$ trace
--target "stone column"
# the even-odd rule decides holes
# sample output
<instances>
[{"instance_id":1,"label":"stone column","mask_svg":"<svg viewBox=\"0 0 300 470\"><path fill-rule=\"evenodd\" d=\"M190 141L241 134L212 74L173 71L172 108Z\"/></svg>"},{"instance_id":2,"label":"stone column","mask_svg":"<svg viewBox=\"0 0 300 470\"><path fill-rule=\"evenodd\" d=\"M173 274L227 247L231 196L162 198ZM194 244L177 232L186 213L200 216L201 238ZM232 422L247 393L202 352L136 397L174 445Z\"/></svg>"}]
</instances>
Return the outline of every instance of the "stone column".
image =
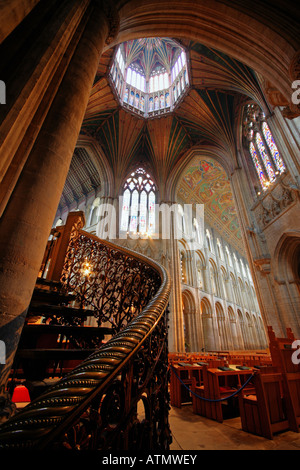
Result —
<instances>
[{"instance_id":1,"label":"stone column","mask_svg":"<svg viewBox=\"0 0 300 470\"><path fill-rule=\"evenodd\" d=\"M91 4L88 17L85 17L84 30L45 120L11 197L3 214L0 224L0 337L6 346L6 364L2 366L0 388L0 397L5 394L5 388L38 273L47 241L70 165L99 61L104 45L109 33L108 21L100 2L95 1Z\"/></svg>"},{"instance_id":2,"label":"stone column","mask_svg":"<svg viewBox=\"0 0 300 470\"><path fill-rule=\"evenodd\" d=\"M6 0L5 2L1 2L0 9L1 26L0 35L0 42L1 44L4 40L18 25L39 2L41 0Z\"/></svg>"},{"instance_id":3,"label":"stone column","mask_svg":"<svg viewBox=\"0 0 300 470\"><path fill-rule=\"evenodd\" d=\"M170 352L185 352L182 302L181 287L181 275L180 258L178 246L178 241L176 237L176 230L175 225L177 222L175 213L170 210L170 228L169 234L163 233L162 228L163 227L162 218L164 218L164 225L166 222L166 214L163 213L159 224L160 236L167 238L161 240L165 256L167 261L167 265L172 281L172 287L170 295L169 332L169 337L168 339ZM174 203L165 203L161 205L167 207L170 209L172 205L177 205Z\"/></svg>"}]
</instances>

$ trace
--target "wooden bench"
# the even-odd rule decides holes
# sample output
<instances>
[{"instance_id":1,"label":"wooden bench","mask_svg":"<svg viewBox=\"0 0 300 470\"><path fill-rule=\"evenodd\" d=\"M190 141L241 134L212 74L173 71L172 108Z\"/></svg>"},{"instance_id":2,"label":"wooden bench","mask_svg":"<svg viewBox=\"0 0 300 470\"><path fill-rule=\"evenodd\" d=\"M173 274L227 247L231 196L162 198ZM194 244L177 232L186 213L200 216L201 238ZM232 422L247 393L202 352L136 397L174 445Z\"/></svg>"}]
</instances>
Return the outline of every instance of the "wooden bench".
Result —
<instances>
[{"instance_id":1,"label":"wooden bench","mask_svg":"<svg viewBox=\"0 0 300 470\"><path fill-rule=\"evenodd\" d=\"M203 382L203 378L202 374L203 366L196 364L192 364L179 362L170 365L170 400L171 406L174 406L180 408L183 404L192 403L191 395L189 389L192 384L193 380L195 380L197 384L201 384Z\"/></svg>"},{"instance_id":2,"label":"wooden bench","mask_svg":"<svg viewBox=\"0 0 300 470\"><path fill-rule=\"evenodd\" d=\"M289 429L289 423L286 411L286 403L283 388L283 377L280 372L274 373L270 373L264 374L258 371L253 380L255 388L255 394L246 395L245 392L239 396L239 405L242 428L244 431L271 439L275 433Z\"/></svg>"},{"instance_id":3,"label":"wooden bench","mask_svg":"<svg viewBox=\"0 0 300 470\"><path fill-rule=\"evenodd\" d=\"M276 366L281 373L283 378L283 385L287 409L287 413L289 421L290 429L295 432L299 432L300 420L300 364L293 363L293 354L298 350L293 345L295 338L290 328L287 328L287 338L277 338L274 333L271 327L269 327L268 331L270 342L270 350L272 357L273 364Z\"/></svg>"},{"instance_id":4,"label":"wooden bench","mask_svg":"<svg viewBox=\"0 0 300 470\"><path fill-rule=\"evenodd\" d=\"M198 386L193 381L192 388L193 410L195 413L217 421L222 422L225 417L235 416L239 414L237 396L225 400L227 396L230 397L235 391L239 390L242 386L253 373L253 369L249 368L246 370L237 369L229 370L222 370L215 368L203 368L203 386ZM249 393L254 390L251 385L247 385Z\"/></svg>"}]
</instances>

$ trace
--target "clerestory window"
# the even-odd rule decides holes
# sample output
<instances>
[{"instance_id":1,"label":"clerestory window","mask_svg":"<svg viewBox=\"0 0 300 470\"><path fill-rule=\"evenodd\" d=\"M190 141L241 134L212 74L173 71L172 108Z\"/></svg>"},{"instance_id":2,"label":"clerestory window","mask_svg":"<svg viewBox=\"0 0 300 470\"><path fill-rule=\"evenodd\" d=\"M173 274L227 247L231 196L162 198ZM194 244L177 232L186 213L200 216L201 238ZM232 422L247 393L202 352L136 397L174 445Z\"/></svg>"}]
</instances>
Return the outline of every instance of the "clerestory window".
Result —
<instances>
[{"instance_id":1,"label":"clerestory window","mask_svg":"<svg viewBox=\"0 0 300 470\"><path fill-rule=\"evenodd\" d=\"M122 105L131 111L145 117L150 117L170 112L182 96L189 85L189 81L187 63L186 53L181 46L171 39L165 38L146 38L130 41L120 44L117 48L114 61L111 67L109 76L115 90Z\"/></svg>"},{"instance_id":2,"label":"clerestory window","mask_svg":"<svg viewBox=\"0 0 300 470\"><path fill-rule=\"evenodd\" d=\"M156 187L150 175L142 168L139 168L129 176L126 181L123 188L122 212L121 217L121 231L125 231L128 233L132 233L139 234L143 236L151 236L155 231L155 213Z\"/></svg>"},{"instance_id":3,"label":"clerestory window","mask_svg":"<svg viewBox=\"0 0 300 470\"><path fill-rule=\"evenodd\" d=\"M276 145L264 114L257 105L252 104L247 106L245 110L244 123L244 134L247 138L249 147L249 151L260 183L261 189L264 191L274 182L279 175L283 173L286 169L285 165Z\"/></svg>"}]
</instances>

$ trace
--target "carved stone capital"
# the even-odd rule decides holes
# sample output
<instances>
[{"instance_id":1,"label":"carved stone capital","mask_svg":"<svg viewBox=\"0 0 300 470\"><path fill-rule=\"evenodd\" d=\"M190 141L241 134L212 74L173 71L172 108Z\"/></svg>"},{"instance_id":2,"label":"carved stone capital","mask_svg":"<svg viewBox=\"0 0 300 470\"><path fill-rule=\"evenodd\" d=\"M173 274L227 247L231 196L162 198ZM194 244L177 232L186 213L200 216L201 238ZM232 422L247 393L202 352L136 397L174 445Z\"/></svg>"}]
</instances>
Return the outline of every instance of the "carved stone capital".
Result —
<instances>
[{"instance_id":1,"label":"carved stone capital","mask_svg":"<svg viewBox=\"0 0 300 470\"><path fill-rule=\"evenodd\" d=\"M254 260L254 264L262 273L263 274L270 274L271 270L271 260L270 256L265 256L265 257L257 259Z\"/></svg>"},{"instance_id":2,"label":"carved stone capital","mask_svg":"<svg viewBox=\"0 0 300 470\"><path fill-rule=\"evenodd\" d=\"M290 120L300 116L300 104L295 104L291 103L283 109L282 112L283 117Z\"/></svg>"}]
</instances>

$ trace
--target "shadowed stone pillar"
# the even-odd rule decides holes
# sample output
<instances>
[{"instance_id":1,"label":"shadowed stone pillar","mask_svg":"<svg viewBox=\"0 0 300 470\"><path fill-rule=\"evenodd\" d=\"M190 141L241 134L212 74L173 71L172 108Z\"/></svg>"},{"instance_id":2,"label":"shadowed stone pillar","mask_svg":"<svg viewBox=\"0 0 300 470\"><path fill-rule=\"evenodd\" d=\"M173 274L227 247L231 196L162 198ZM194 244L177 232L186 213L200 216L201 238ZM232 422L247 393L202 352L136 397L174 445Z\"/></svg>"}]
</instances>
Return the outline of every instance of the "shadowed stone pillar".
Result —
<instances>
[{"instance_id":1,"label":"shadowed stone pillar","mask_svg":"<svg viewBox=\"0 0 300 470\"><path fill-rule=\"evenodd\" d=\"M163 250L167 261L166 266L169 271L172 282L172 286L169 304L170 308L169 319L169 324L168 347L170 352L185 352L185 348L183 316L182 302L181 285L181 274L180 257L177 237L176 236L176 226L177 222L175 214L171 209L175 207L176 203L171 203L162 203L162 213L160 219L160 224L159 228L162 241Z\"/></svg>"},{"instance_id":2,"label":"shadowed stone pillar","mask_svg":"<svg viewBox=\"0 0 300 470\"><path fill-rule=\"evenodd\" d=\"M38 4L40 0L5 0L7 1L1 2L0 9L1 26L0 33L0 43L6 38L33 8Z\"/></svg>"},{"instance_id":3,"label":"shadowed stone pillar","mask_svg":"<svg viewBox=\"0 0 300 470\"><path fill-rule=\"evenodd\" d=\"M85 22L83 32L49 111L2 217L0 225L0 338L6 344L6 364L1 366L0 397L4 402L5 388L38 273L47 241L66 178L82 122L102 50L110 32L107 16L100 1L93 1L85 18Z\"/></svg>"}]
</instances>

